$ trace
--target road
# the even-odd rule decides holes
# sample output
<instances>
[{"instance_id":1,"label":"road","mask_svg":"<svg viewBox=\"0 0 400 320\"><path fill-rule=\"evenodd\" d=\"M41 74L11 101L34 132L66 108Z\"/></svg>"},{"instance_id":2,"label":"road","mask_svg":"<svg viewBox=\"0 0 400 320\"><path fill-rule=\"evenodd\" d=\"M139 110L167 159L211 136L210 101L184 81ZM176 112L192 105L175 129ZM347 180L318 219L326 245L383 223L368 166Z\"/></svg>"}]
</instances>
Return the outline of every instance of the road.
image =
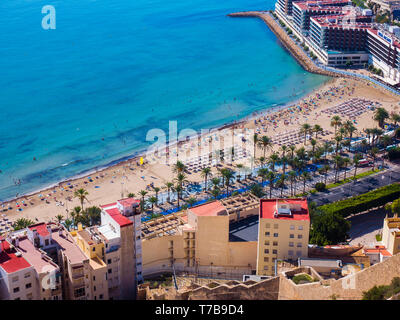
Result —
<instances>
[{"instance_id":1,"label":"road","mask_svg":"<svg viewBox=\"0 0 400 320\"><path fill-rule=\"evenodd\" d=\"M319 192L308 197L308 201L314 201L318 206L333 202L347 198L353 196L359 195L386 185L396 182L400 182L400 166L398 165L389 164L389 169L375 175L364 178L355 182L348 183L343 185L329 190L325 192Z\"/></svg>"}]
</instances>

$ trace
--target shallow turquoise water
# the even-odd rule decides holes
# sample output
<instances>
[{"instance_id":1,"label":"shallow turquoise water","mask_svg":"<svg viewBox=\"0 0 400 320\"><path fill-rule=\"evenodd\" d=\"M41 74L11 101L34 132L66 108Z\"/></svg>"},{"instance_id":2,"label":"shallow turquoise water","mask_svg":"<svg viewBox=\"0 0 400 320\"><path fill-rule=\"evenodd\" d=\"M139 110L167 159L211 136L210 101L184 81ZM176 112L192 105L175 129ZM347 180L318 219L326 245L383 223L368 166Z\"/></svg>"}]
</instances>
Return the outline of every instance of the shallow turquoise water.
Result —
<instances>
[{"instance_id":1,"label":"shallow turquoise water","mask_svg":"<svg viewBox=\"0 0 400 320\"><path fill-rule=\"evenodd\" d=\"M20 0L0 1L0 44L0 108L2 119L0 130L0 199L4 200L26 192L30 192L98 166L102 166L146 147L146 132L152 128L168 129L168 120L178 120L178 129L188 128L199 129L212 127L245 117L252 113L275 105L284 104L305 94L326 81L326 77L306 73L280 45L273 34L261 20L250 18L228 18L227 13L244 10L265 10L273 8L273 1L243 0L214 1L208 0L178 0L171 2L156 0L121 0L117 1L75 0L62 1ZM42 16L41 9L46 4L54 5L57 15L57 30L42 30L41 25Z\"/></svg>"}]
</instances>

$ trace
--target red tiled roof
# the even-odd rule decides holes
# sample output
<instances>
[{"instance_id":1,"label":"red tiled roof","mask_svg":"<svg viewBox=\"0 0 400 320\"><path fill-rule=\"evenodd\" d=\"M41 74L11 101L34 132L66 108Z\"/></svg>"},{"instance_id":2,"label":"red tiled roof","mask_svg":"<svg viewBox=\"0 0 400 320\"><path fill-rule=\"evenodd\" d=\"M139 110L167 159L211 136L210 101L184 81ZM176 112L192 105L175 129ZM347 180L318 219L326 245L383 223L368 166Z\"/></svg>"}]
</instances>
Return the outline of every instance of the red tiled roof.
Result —
<instances>
[{"instance_id":1,"label":"red tiled roof","mask_svg":"<svg viewBox=\"0 0 400 320\"><path fill-rule=\"evenodd\" d=\"M10 244L6 241L0 241L1 250L0 255L0 267L4 269L5 272L9 273L13 273L20 270L31 267L31 265L21 256L19 257L15 255L15 250L14 250L10 248Z\"/></svg>"},{"instance_id":2,"label":"red tiled roof","mask_svg":"<svg viewBox=\"0 0 400 320\"><path fill-rule=\"evenodd\" d=\"M225 207L218 201L214 201L209 203L204 204L194 207L190 208L191 212L198 216L216 216L222 211L226 211Z\"/></svg>"},{"instance_id":3,"label":"red tiled roof","mask_svg":"<svg viewBox=\"0 0 400 320\"><path fill-rule=\"evenodd\" d=\"M37 224L29 226L30 231L31 230L35 230L36 229L39 235L44 236L44 237L49 235L49 231L47 229L46 223L41 223Z\"/></svg>"},{"instance_id":4,"label":"red tiled roof","mask_svg":"<svg viewBox=\"0 0 400 320\"><path fill-rule=\"evenodd\" d=\"M266 219L287 220L310 220L307 201L306 199L299 198L297 199L260 199L260 218ZM301 206L301 210L295 211L291 209L292 216L286 215L279 215L275 217L274 214L276 210L276 206L277 200L282 201L289 204L296 204Z\"/></svg>"},{"instance_id":5,"label":"red tiled roof","mask_svg":"<svg viewBox=\"0 0 400 320\"><path fill-rule=\"evenodd\" d=\"M105 210L120 226L121 227L122 227L133 224L133 222L119 212L118 208L113 208Z\"/></svg>"}]
</instances>

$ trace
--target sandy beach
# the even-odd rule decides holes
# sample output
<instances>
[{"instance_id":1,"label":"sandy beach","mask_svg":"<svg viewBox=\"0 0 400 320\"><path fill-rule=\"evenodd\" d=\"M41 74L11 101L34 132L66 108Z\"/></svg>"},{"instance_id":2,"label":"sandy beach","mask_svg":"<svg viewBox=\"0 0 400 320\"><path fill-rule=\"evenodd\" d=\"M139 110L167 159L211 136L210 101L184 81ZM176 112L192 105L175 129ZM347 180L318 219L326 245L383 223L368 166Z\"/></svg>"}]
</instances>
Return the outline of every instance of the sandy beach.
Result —
<instances>
[{"instance_id":1,"label":"sandy beach","mask_svg":"<svg viewBox=\"0 0 400 320\"><path fill-rule=\"evenodd\" d=\"M105 169L77 179L61 183L56 186L31 195L23 197L4 203L2 215L12 221L22 217L37 221L45 221L54 220L57 215L62 214L66 219L71 210L76 206L80 205L79 200L73 197L74 189L85 188L89 193L87 206L101 205L113 202L133 192L139 199L139 190L147 190L149 195L155 194L151 186L163 188L165 183L174 179L176 175L172 170L172 165L160 163L147 163L140 165L138 156ZM294 104L273 113L266 111L261 114L253 115L244 121L228 130L238 127L243 130L254 131L261 135L266 135L276 141L273 148L267 151L267 155L275 150L279 150L278 139L299 130L302 124L307 123L311 125L319 124L327 134L319 139L319 141L331 139L334 131L330 124L331 114L326 111L344 102L357 98L369 101L385 108L389 113L400 111L400 99L378 87L372 84L352 79L335 78ZM367 110L353 119L345 116L341 116L343 120L352 119L358 130L355 136L363 134L364 129L378 126L373 119L373 111ZM208 152L209 144L205 138L196 138L180 144L179 149L179 157L193 149L195 140L198 140L198 145L203 152ZM187 179L191 182L198 182L203 181L200 172L187 174ZM304 139L296 139L294 143L298 147L304 145ZM257 147L256 158L263 155L263 150ZM213 167L212 172L217 174L217 168Z\"/></svg>"}]
</instances>

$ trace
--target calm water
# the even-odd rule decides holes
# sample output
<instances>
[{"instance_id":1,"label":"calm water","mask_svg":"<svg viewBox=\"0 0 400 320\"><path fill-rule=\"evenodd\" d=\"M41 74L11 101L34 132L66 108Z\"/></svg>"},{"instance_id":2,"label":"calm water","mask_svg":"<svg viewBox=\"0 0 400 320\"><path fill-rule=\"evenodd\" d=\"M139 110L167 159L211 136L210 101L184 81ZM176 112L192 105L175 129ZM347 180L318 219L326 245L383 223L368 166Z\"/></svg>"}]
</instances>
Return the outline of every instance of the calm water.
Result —
<instances>
[{"instance_id":1,"label":"calm water","mask_svg":"<svg viewBox=\"0 0 400 320\"><path fill-rule=\"evenodd\" d=\"M189 128L197 129L214 127L246 116L255 111L279 104L284 104L312 90L328 78L305 73L279 44L273 34L261 20L249 18L228 18L227 13L243 10L264 10L273 8L273 1L243 0L178 0L174 1L148 0L121 0L117 1L93 0L44 1L36 0L5 0L0 2L0 74L0 108L2 119L0 130L0 199L4 200L19 194L33 191L95 167L104 165L144 148L146 132L155 127L167 129L169 120L178 120L178 129ZM42 16L41 9L46 4L54 5L57 13L57 30L42 30L41 25Z\"/></svg>"}]
</instances>

